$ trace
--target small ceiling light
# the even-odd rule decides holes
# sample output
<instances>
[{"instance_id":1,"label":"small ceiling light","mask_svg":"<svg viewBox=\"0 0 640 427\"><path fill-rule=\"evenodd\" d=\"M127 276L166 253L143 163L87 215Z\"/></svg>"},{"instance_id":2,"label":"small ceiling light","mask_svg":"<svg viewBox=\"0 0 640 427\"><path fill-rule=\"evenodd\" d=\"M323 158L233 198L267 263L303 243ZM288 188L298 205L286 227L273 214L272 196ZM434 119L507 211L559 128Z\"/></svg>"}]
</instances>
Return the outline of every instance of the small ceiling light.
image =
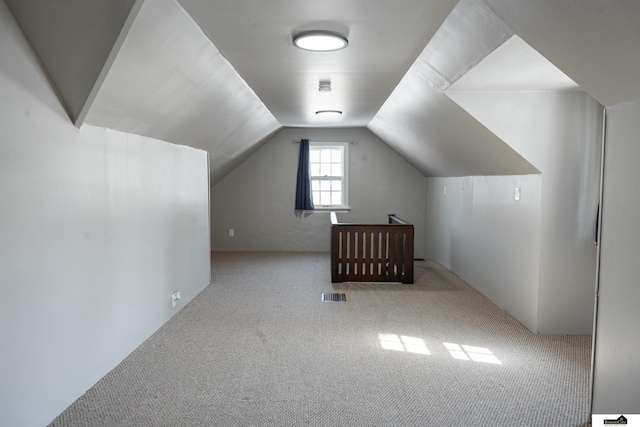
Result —
<instances>
[{"instance_id":1,"label":"small ceiling light","mask_svg":"<svg viewBox=\"0 0 640 427\"><path fill-rule=\"evenodd\" d=\"M345 48L348 44L347 38L337 33L328 31L318 30L310 31L303 32L294 36L293 42L296 47L307 50L316 51L333 51Z\"/></svg>"},{"instance_id":2,"label":"small ceiling light","mask_svg":"<svg viewBox=\"0 0 640 427\"><path fill-rule=\"evenodd\" d=\"M320 81L319 84L319 92L330 92L332 88L331 87L331 82L329 81Z\"/></svg>"},{"instance_id":3,"label":"small ceiling light","mask_svg":"<svg viewBox=\"0 0 640 427\"><path fill-rule=\"evenodd\" d=\"M338 116L342 115L342 111L336 110L318 110L320 111L316 111L316 115L319 116L327 117L332 116Z\"/></svg>"}]
</instances>

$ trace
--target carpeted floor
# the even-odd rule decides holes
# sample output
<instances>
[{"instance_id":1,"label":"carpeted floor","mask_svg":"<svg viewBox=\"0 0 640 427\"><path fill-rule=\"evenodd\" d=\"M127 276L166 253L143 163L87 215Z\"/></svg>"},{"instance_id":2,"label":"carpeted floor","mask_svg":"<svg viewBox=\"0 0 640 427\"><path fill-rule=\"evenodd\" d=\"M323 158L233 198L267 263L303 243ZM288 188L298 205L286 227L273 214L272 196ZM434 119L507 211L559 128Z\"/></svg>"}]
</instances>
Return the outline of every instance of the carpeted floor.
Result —
<instances>
[{"instance_id":1,"label":"carpeted floor","mask_svg":"<svg viewBox=\"0 0 640 427\"><path fill-rule=\"evenodd\" d=\"M591 336L536 336L456 276L434 262L415 262L415 284L330 284L329 253L252 253L216 253L212 254L213 283L102 380L53 421L52 426L482 426L542 426L557 427L586 426L589 418L589 380ZM321 302L322 292L346 293L347 302Z\"/></svg>"}]
</instances>

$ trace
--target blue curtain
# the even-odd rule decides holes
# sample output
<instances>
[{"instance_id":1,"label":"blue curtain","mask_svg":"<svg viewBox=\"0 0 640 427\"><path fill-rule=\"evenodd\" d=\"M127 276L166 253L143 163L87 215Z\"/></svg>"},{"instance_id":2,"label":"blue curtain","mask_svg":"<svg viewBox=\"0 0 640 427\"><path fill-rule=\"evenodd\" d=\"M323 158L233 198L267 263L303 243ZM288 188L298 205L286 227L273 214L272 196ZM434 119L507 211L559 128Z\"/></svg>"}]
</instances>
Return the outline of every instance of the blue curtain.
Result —
<instances>
[{"instance_id":1,"label":"blue curtain","mask_svg":"<svg viewBox=\"0 0 640 427\"><path fill-rule=\"evenodd\" d=\"M295 210L313 210L314 208L311 187L311 179L309 159L309 139L302 139L300 143L299 163L298 164L297 180L295 206Z\"/></svg>"}]
</instances>

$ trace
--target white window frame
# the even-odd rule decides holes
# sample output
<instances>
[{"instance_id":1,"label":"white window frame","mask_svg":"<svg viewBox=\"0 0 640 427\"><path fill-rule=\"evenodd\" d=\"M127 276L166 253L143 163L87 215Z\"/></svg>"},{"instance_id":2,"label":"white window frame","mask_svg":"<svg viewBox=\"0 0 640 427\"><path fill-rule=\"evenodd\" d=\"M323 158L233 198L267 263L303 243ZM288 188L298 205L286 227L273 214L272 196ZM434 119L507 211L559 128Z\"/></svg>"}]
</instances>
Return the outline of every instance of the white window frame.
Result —
<instances>
[{"instance_id":1,"label":"white window frame","mask_svg":"<svg viewBox=\"0 0 640 427\"><path fill-rule=\"evenodd\" d=\"M349 172L349 142L316 142L310 141L309 146L310 152L315 148L340 148L342 153L342 187L343 203L339 205L316 205L314 199L314 209L320 211L324 210L329 211L340 211L349 210L349 186L348 182ZM312 183L314 178L312 174Z\"/></svg>"}]
</instances>

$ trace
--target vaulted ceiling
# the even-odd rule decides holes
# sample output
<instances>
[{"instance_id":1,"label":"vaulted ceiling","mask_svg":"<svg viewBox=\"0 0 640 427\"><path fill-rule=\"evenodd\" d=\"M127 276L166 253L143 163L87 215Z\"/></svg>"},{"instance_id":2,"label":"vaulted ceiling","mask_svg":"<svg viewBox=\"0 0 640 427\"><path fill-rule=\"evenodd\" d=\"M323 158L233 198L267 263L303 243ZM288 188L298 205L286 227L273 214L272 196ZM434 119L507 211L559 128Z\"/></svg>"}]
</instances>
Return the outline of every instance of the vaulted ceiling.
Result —
<instances>
[{"instance_id":1,"label":"vaulted ceiling","mask_svg":"<svg viewBox=\"0 0 640 427\"><path fill-rule=\"evenodd\" d=\"M5 0L54 86L73 123L102 126L208 150L211 155L212 184L216 183L283 127L367 127L427 176L446 176L536 173L537 169L447 96L447 90L470 91L505 90L584 90L605 106L640 98L640 24L640 2L591 0L515 0L329 0L318 2L284 0ZM349 47L335 52L309 52L293 47L292 35L310 29L330 29L348 36ZM314 112L323 109L343 110L342 117L321 120ZM331 93L318 92L319 81L331 81Z\"/></svg>"}]
</instances>

